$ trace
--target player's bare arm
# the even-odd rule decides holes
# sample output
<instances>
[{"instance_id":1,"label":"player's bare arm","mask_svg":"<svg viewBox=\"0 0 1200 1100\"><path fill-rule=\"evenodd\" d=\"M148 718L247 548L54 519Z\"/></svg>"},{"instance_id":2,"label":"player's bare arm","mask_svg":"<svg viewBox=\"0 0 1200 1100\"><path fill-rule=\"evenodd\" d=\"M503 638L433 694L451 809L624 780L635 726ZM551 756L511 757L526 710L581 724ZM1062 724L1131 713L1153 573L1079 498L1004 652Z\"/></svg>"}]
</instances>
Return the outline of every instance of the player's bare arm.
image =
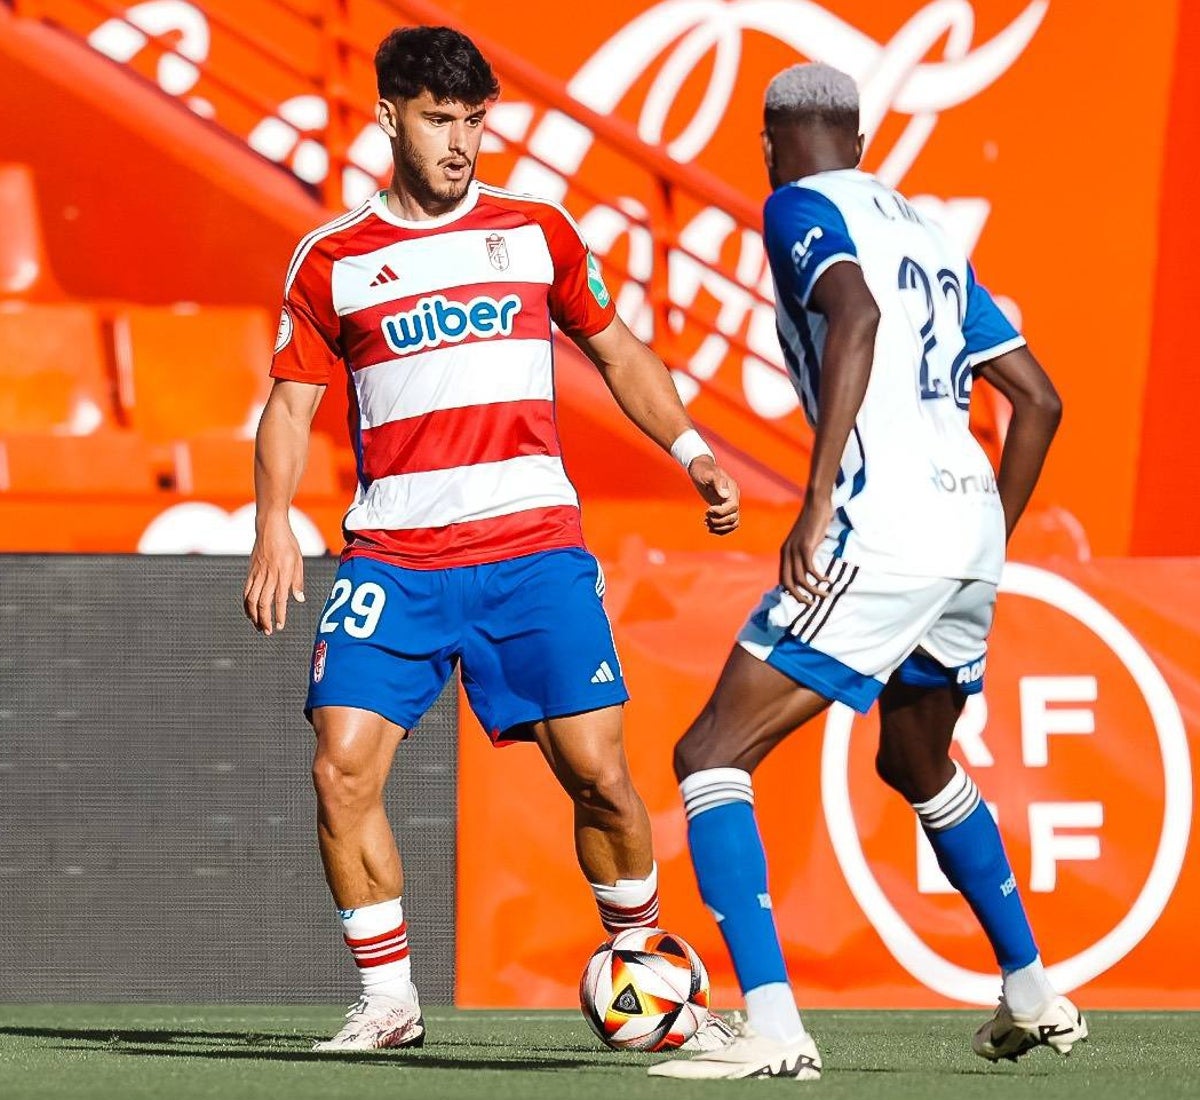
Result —
<instances>
[{"instance_id":1,"label":"player's bare arm","mask_svg":"<svg viewBox=\"0 0 1200 1100\"><path fill-rule=\"evenodd\" d=\"M633 335L618 316L598 334L579 339L579 345L598 368L622 411L644 433L669 453L675 441L694 429L665 366L653 351ZM739 522L739 489L734 479L718 465L711 454L704 453L687 460L687 470L699 494L709 505L705 517L706 526L713 534L724 535L736 529Z\"/></svg>"},{"instance_id":2,"label":"player's bare arm","mask_svg":"<svg viewBox=\"0 0 1200 1100\"><path fill-rule=\"evenodd\" d=\"M244 611L256 629L267 635L285 626L289 595L303 603L303 557L289 520L289 508L305 467L312 421L326 387L307 383L276 380L257 428L255 456L256 532L244 593Z\"/></svg>"},{"instance_id":3,"label":"player's bare arm","mask_svg":"<svg viewBox=\"0 0 1200 1100\"><path fill-rule=\"evenodd\" d=\"M998 488L1005 518L1007 537L1011 536L1039 478L1048 451L1062 417L1062 402L1052 382L1027 347L1021 346L985 363L978 369L978 375L996 387L1012 404L1012 415L1002 452L998 481Z\"/></svg>"},{"instance_id":4,"label":"player's bare arm","mask_svg":"<svg viewBox=\"0 0 1200 1100\"><path fill-rule=\"evenodd\" d=\"M816 282L810 296L810 307L824 315L828 324L819 394L820 417L815 436L810 474L801 513L781 549L780 583L804 604L819 596L824 578L813 561L832 519L832 494L846 444L865 395L873 361L879 309L856 263L834 263Z\"/></svg>"}]
</instances>

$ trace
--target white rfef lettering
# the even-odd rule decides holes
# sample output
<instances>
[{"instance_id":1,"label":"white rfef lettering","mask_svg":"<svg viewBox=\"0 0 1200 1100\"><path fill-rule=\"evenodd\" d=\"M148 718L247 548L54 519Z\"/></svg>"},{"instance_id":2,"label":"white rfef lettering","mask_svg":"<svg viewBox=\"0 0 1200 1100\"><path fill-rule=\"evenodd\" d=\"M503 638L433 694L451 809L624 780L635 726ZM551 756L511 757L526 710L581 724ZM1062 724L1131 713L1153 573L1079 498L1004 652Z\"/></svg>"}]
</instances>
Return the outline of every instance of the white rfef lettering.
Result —
<instances>
[{"instance_id":1,"label":"white rfef lettering","mask_svg":"<svg viewBox=\"0 0 1200 1100\"><path fill-rule=\"evenodd\" d=\"M1048 737L1052 734L1092 734L1095 729L1094 711L1090 708L1064 707L1051 708L1050 703L1094 703L1098 696L1097 678L1093 676L1031 677L1021 677L1019 686L1023 761L1026 767L1046 767L1048 763Z\"/></svg>"},{"instance_id":2,"label":"white rfef lettering","mask_svg":"<svg viewBox=\"0 0 1200 1100\"><path fill-rule=\"evenodd\" d=\"M959 746L970 768L989 767L994 765L994 757L982 737L989 717L985 694L982 692L967 696L963 710L956 724L953 735L953 742Z\"/></svg>"},{"instance_id":3,"label":"white rfef lettering","mask_svg":"<svg viewBox=\"0 0 1200 1100\"><path fill-rule=\"evenodd\" d=\"M1053 892L1056 885L1058 863L1065 861L1094 861L1100 858L1101 851L1100 838L1093 834L1062 834L1060 829L1096 829L1102 826L1104 817L1103 804L1099 802L1050 802L1029 804L1028 812L1031 858L1030 891L1037 893Z\"/></svg>"}]
</instances>

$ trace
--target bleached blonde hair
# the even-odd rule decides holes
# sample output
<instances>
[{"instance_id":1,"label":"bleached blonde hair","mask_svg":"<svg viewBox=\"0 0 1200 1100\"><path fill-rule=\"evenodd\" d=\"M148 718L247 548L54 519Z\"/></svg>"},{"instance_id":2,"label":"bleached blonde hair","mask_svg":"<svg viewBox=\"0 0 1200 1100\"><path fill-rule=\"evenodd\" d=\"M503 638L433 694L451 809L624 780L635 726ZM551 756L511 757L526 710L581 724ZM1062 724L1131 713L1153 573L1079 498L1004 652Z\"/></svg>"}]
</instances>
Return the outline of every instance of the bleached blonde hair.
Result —
<instances>
[{"instance_id":1,"label":"bleached blonde hair","mask_svg":"<svg viewBox=\"0 0 1200 1100\"><path fill-rule=\"evenodd\" d=\"M768 85L765 96L765 110L768 116L776 118L814 116L834 120L857 120L859 109L859 95L856 83L849 75L825 63L812 62L793 65L776 75Z\"/></svg>"}]
</instances>

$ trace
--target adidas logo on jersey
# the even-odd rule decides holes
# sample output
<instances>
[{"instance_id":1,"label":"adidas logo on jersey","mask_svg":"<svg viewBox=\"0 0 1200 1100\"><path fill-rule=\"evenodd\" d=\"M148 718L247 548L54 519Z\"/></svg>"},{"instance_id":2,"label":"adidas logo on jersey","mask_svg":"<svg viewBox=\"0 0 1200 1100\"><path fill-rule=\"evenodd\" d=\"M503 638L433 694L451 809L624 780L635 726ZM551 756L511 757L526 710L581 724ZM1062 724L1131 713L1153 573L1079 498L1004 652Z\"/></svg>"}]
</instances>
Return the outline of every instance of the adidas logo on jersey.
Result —
<instances>
[{"instance_id":1,"label":"adidas logo on jersey","mask_svg":"<svg viewBox=\"0 0 1200 1100\"><path fill-rule=\"evenodd\" d=\"M369 285L372 287L378 287L398 280L398 276L388 265L384 265Z\"/></svg>"},{"instance_id":2,"label":"adidas logo on jersey","mask_svg":"<svg viewBox=\"0 0 1200 1100\"><path fill-rule=\"evenodd\" d=\"M435 295L422 299L411 309L385 317L382 322L382 332L389 347L399 355L406 355L446 343L458 343L470 336L484 337L507 336L512 333L515 315L520 311L522 302L518 295L510 294L499 300L488 296L479 296L465 304L451 303L443 295Z\"/></svg>"},{"instance_id":3,"label":"adidas logo on jersey","mask_svg":"<svg viewBox=\"0 0 1200 1100\"><path fill-rule=\"evenodd\" d=\"M595 684L615 682L616 678L611 669L607 661L602 661L600 665L591 678L591 683Z\"/></svg>"}]
</instances>

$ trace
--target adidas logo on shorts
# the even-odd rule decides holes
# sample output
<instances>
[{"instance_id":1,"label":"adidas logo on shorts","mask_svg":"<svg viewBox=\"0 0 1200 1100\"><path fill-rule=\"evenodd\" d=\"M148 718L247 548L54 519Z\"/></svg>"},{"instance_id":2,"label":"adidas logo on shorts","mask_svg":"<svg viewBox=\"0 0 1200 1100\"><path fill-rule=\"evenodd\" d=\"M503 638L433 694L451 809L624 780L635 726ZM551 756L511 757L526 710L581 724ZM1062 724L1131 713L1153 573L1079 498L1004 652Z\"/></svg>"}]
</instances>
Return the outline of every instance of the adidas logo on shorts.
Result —
<instances>
[{"instance_id":1,"label":"adidas logo on shorts","mask_svg":"<svg viewBox=\"0 0 1200 1100\"><path fill-rule=\"evenodd\" d=\"M616 678L607 661L602 661L600 665L591 678L591 683L595 684L615 682Z\"/></svg>"}]
</instances>

